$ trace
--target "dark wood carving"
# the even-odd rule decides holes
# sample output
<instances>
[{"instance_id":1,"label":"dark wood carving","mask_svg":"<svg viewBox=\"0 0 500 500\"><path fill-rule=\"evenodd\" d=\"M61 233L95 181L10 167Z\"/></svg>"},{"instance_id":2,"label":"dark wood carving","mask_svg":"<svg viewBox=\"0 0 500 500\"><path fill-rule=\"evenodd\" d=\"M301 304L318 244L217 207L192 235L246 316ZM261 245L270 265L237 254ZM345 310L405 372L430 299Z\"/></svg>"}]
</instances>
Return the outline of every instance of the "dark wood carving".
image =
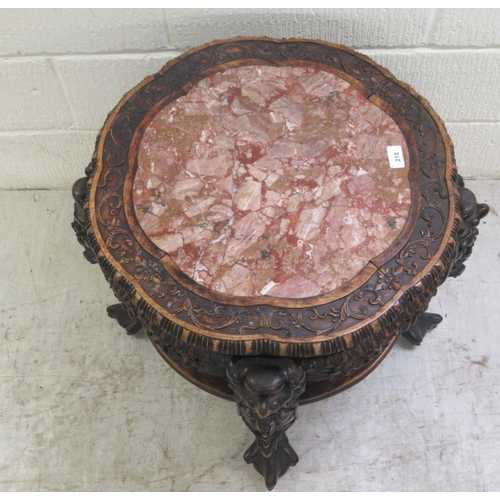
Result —
<instances>
[{"instance_id":1,"label":"dark wood carving","mask_svg":"<svg viewBox=\"0 0 500 500\"><path fill-rule=\"evenodd\" d=\"M478 236L477 224L488 212L487 205L479 204L456 171L452 146L442 122L425 100L367 57L340 46L311 41L258 39L236 39L213 43L191 51L174 60L130 92L110 114L97 139L95 152L85 176L73 185L75 207L73 227L88 261L98 263L120 304L108 307L108 313L132 334L142 326L163 358L188 380L214 395L237 401L243 419L257 438L244 457L265 477L267 486L273 488L278 477L299 460L284 432L294 423L296 405L309 403L334 394L358 382L378 365L400 335L416 345L442 318L425 312L431 299L448 276L459 276ZM404 133L411 159L412 213L402 238L391 250L374 259L341 293L304 299L253 298L225 296L178 277L178 272L163 264L166 254L145 238L133 210L131 189L136 165L137 145L150 113L183 95L201 78L236 65L286 63L324 67L355 85L367 98L389 112Z\"/></svg>"},{"instance_id":2,"label":"dark wood carving","mask_svg":"<svg viewBox=\"0 0 500 500\"><path fill-rule=\"evenodd\" d=\"M88 177L77 179L72 188L72 194L75 201L74 208L74 220L71 225L75 232L79 243L85 248L83 255L89 262L93 264L97 263L96 257L89 243L87 235L86 227L85 214L83 208L85 201Z\"/></svg>"},{"instance_id":3,"label":"dark wood carving","mask_svg":"<svg viewBox=\"0 0 500 500\"><path fill-rule=\"evenodd\" d=\"M256 439L244 454L245 461L253 465L258 472L264 476L266 485L269 490L273 489L281 475L298 462L298 457L289 443L285 432L294 424L298 400L305 389L306 380L305 373L298 364L287 358L258 358L250 357L230 362L227 371L229 386L233 390L238 411Z\"/></svg>"},{"instance_id":4,"label":"dark wood carving","mask_svg":"<svg viewBox=\"0 0 500 500\"><path fill-rule=\"evenodd\" d=\"M481 219L485 217L489 211L489 206L486 204L478 204L475 196L470 190L465 187L463 179L460 175L457 175L455 183L460 194L460 211L461 219L457 237L458 240L457 251L454 264L450 272L450 277L457 277L461 275L465 269L464 263L470 256L478 234L478 225Z\"/></svg>"},{"instance_id":5,"label":"dark wood carving","mask_svg":"<svg viewBox=\"0 0 500 500\"><path fill-rule=\"evenodd\" d=\"M135 316L133 310L129 313L121 303L119 303L110 306L106 309L108 316L114 319L116 319L120 326L126 329L127 334L131 335L136 333L142 328L142 324L140 320Z\"/></svg>"},{"instance_id":6,"label":"dark wood carving","mask_svg":"<svg viewBox=\"0 0 500 500\"><path fill-rule=\"evenodd\" d=\"M412 344L417 346L420 345L423 339L428 332L436 327L443 319L441 315L430 313L422 313L418 318L416 322L407 330L402 333L402 336Z\"/></svg>"},{"instance_id":7,"label":"dark wood carving","mask_svg":"<svg viewBox=\"0 0 500 500\"><path fill-rule=\"evenodd\" d=\"M123 275L136 280L144 291L174 320L188 325L195 336L201 331L210 330L222 341L212 347L227 354L263 354L295 356L309 356L318 350L308 343L288 343L287 338L317 339L321 354L325 355L339 349L331 335L350 328L375 315L436 259L436 252L443 244L443 239L449 227L450 196L446 172L445 144L438 124L427 108L408 90L360 57L340 48L308 43L240 40L207 47L170 65L165 73L161 72L134 93L109 125L110 129L103 137L102 165L96 191L96 226L105 242L111 259L123 269ZM215 299L207 299L187 289L172 277L159 260L140 244L127 219L124 187L127 172L135 166L127 155L136 129L144 117L144 111L160 101L179 96L174 90L178 78L188 78L196 69L202 74L221 70L221 64L245 56L254 64L256 58L265 62L274 58L330 63L349 78L363 77L360 81L394 108L411 125L406 132L414 144L420 170L420 217L408 242L393 259L380 265L381 273L375 274L362 287L342 298L312 307L280 307L264 305L246 306L230 305ZM252 340L248 343L240 340L223 341L229 335Z\"/></svg>"}]
</instances>

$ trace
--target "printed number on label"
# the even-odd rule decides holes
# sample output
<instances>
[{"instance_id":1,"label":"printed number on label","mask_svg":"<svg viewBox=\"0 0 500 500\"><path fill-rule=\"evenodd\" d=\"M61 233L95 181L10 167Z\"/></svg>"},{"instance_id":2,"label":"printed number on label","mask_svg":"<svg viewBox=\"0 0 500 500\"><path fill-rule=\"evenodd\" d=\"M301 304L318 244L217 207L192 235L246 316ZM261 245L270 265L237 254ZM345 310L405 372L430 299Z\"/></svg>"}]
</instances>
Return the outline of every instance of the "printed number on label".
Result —
<instances>
[{"instance_id":1,"label":"printed number on label","mask_svg":"<svg viewBox=\"0 0 500 500\"><path fill-rule=\"evenodd\" d=\"M402 146L387 146L387 150L390 168L404 168L405 164L402 150Z\"/></svg>"}]
</instances>

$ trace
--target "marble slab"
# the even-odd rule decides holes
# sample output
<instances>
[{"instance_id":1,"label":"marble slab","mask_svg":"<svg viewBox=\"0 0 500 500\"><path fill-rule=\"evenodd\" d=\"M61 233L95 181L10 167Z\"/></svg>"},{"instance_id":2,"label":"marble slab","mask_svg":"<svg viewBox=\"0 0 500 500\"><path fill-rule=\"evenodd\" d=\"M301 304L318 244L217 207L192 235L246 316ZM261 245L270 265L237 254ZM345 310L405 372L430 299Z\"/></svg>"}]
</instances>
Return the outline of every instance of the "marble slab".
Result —
<instances>
[{"instance_id":1,"label":"marble slab","mask_svg":"<svg viewBox=\"0 0 500 500\"><path fill-rule=\"evenodd\" d=\"M409 157L403 134L392 118L364 97L348 82L329 72L309 67L251 65L227 70L203 79L184 96L164 107L150 122L141 141L133 190L134 207L140 224L149 238L169 255L185 274L211 290L238 296L311 297L333 290L352 279L374 258L388 248L399 235L408 217L410 202L408 171ZM390 168L387 146L401 146L406 168Z\"/></svg>"}]
</instances>

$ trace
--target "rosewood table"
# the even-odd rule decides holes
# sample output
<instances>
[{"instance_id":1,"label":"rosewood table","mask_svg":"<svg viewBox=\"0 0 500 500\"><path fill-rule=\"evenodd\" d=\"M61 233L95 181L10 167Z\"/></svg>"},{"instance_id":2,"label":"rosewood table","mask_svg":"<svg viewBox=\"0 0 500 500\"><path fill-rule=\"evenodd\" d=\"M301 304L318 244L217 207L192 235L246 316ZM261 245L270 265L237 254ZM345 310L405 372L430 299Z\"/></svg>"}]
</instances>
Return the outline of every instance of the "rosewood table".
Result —
<instances>
[{"instance_id":1,"label":"rosewood table","mask_svg":"<svg viewBox=\"0 0 500 500\"><path fill-rule=\"evenodd\" d=\"M357 383L380 363L400 335L415 345L443 319L426 311L431 298L448 276L459 276L475 242L478 222L488 211L487 205L478 204L457 173L452 145L442 122L425 99L368 58L349 49L317 41L238 38L204 45L175 59L127 93L109 115L97 139L95 153L85 175L74 184L75 212L74 228L88 261L98 263L120 303L107 310L131 335L144 327L154 346L167 363L190 382L216 396L236 401L239 413L256 438L243 457L263 475L269 490L298 458L285 433L294 422L297 406L328 397Z\"/></svg>"}]
</instances>

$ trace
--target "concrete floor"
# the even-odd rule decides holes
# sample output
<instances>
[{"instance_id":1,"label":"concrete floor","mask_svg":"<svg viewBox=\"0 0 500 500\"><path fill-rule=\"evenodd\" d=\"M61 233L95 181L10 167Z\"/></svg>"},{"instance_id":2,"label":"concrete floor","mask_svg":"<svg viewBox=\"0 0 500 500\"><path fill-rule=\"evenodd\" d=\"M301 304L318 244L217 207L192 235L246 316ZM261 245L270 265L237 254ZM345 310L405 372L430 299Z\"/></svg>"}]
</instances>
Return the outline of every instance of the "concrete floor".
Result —
<instances>
[{"instance_id":1,"label":"concrete floor","mask_svg":"<svg viewBox=\"0 0 500 500\"><path fill-rule=\"evenodd\" d=\"M143 332L131 338L105 314L105 306L116 302L98 267L86 263L70 227L73 203L69 191L0 191L0 380L0 491L264 491L263 479L241 457L253 439L231 404L200 391L176 374L158 355ZM299 419L287 433L301 461L278 482L276 491L495 491L500 489L500 345L498 327L500 320L500 220L500 181L467 181L481 202L489 202L492 212L481 224L477 246L462 277L446 281L429 308L445 318L418 349L400 340L378 369L358 385L335 397L299 409Z\"/></svg>"}]
</instances>

